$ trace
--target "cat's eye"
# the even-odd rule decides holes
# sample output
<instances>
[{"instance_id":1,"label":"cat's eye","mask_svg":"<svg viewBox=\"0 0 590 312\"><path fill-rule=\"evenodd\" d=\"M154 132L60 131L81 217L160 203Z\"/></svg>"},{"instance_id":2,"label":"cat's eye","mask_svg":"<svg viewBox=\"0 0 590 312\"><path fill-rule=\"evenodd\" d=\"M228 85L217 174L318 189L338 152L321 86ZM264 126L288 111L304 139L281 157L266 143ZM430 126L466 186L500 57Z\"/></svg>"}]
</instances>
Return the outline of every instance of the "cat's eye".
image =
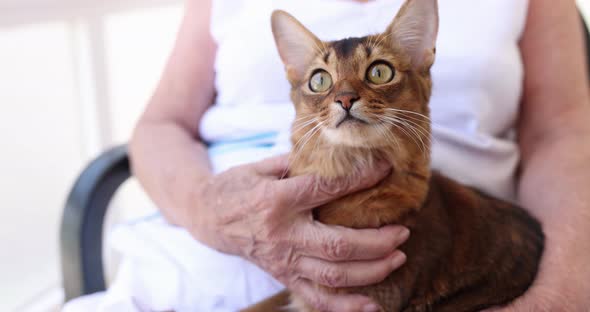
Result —
<instances>
[{"instance_id":1,"label":"cat's eye","mask_svg":"<svg viewBox=\"0 0 590 312\"><path fill-rule=\"evenodd\" d=\"M394 78L395 72L394 68L390 65L384 62L378 62L373 64L368 68L366 76L367 80L374 84L379 85L384 84L390 82Z\"/></svg>"},{"instance_id":2,"label":"cat's eye","mask_svg":"<svg viewBox=\"0 0 590 312\"><path fill-rule=\"evenodd\" d=\"M317 70L312 76L309 82L309 88L314 92L319 93L324 92L328 90L332 87L332 78L330 74L324 70Z\"/></svg>"}]
</instances>

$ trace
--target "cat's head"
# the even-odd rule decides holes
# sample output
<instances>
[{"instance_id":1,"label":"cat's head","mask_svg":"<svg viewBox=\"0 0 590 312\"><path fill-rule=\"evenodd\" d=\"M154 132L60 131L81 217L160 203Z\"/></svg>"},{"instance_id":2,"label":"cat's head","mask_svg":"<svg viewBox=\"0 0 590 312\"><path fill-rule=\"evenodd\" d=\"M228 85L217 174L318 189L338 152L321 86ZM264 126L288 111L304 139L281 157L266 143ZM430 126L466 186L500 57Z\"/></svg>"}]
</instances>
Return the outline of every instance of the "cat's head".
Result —
<instances>
[{"instance_id":1,"label":"cat's head","mask_svg":"<svg viewBox=\"0 0 590 312\"><path fill-rule=\"evenodd\" d=\"M272 28L279 53L285 65L288 79L292 85L291 97L295 105L297 114L293 129L293 141L319 136L328 144L366 148L381 148L388 147L415 150L427 148L430 136L430 129L428 103L431 91L430 69L434 61L436 36L438 31L438 13L437 0L407 0L395 18L383 33L361 38L351 38L330 42L323 42L285 11L275 11L272 16Z\"/></svg>"}]
</instances>

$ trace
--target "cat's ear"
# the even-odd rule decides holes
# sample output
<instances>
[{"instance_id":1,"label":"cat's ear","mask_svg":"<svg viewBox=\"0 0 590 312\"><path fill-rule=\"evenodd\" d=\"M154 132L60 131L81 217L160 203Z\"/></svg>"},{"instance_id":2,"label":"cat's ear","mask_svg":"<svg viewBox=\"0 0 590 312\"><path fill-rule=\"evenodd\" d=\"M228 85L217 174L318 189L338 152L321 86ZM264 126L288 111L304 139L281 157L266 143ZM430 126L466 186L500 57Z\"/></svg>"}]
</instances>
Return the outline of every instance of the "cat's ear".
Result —
<instances>
[{"instance_id":1,"label":"cat's ear","mask_svg":"<svg viewBox=\"0 0 590 312\"><path fill-rule=\"evenodd\" d=\"M305 72L310 63L316 56L323 44L319 39L291 15L281 10L275 10L271 16L272 30L278 50L281 58L286 67L289 78L294 74L300 78Z\"/></svg>"},{"instance_id":2,"label":"cat's ear","mask_svg":"<svg viewBox=\"0 0 590 312\"><path fill-rule=\"evenodd\" d=\"M428 69L433 65L436 48L436 40L438 32L439 19L438 16L438 5L437 0L406 0L393 21L388 27L385 35L389 35L393 41L391 43L397 48L401 49L407 53L410 58L413 67L417 69Z\"/></svg>"}]
</instances>

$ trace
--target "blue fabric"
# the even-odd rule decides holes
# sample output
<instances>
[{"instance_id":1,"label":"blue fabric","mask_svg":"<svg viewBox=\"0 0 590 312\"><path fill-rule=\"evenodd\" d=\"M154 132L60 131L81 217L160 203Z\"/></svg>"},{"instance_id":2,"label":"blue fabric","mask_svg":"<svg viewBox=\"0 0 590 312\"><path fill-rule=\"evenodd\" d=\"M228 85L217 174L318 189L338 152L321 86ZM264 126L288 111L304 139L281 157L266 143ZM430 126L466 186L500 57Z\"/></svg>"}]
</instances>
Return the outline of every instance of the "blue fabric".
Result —
<instances>
[{"instance_id":1,"label":"blue fabric","mask_svg":"<svg viewBox=\"0 0 590 312\"><path fill-rule=\"evenodd\" d=\"M271 148L276 144L276 140L278 136L278 132L268 132L246 137L238 139L228 140L212 143L209 148L209 155L213 157L219 155L240 150L240 149L256 147L266 147Z\"/></svg>"}]
</instances>

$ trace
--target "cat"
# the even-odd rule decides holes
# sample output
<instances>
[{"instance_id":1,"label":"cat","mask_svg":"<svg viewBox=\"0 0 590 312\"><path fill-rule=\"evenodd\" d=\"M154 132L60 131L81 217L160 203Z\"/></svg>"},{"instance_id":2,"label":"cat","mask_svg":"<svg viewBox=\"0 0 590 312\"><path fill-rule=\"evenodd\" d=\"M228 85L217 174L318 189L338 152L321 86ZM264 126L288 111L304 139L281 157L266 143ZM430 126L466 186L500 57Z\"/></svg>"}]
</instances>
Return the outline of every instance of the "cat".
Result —
<instances>
[{"instance_id":1,"label":"cat","mask_svg":"<svg viewBox=\"0 0 590 312\"><path fill-rule=\"evenodd\" d=\"M272 12L272 29L280 56L285 65L287 77L292 86L291 97L296 109L296 119L292 127L293 146L289 172L291 176L314 174L329 178L344 176L383 159L391 163L393 172L375 187L349 195L314 210L314 217L323 223L356 228L375 228L390 224L401 224L411 229L410 239L400 248L407 256L407 263L376 285L341 289L322 288L330 292L363 294L372 298L386 311L427 311L450 312L475 311L508 303L525 292L535 278L544 246L544 235L540 224L523 209L460 184L430 169L430 145L431 127L428 104L432 87L430 69L435 59L435 44L438 31L438 5L436 0L407 0L384 33L360 38L351 38L330 42L322 42L291 15L282 11ZM286 304L291 311L315 311L299 298L285 291L245 311L280 311Z\"/></svg>"}]
</instances>

